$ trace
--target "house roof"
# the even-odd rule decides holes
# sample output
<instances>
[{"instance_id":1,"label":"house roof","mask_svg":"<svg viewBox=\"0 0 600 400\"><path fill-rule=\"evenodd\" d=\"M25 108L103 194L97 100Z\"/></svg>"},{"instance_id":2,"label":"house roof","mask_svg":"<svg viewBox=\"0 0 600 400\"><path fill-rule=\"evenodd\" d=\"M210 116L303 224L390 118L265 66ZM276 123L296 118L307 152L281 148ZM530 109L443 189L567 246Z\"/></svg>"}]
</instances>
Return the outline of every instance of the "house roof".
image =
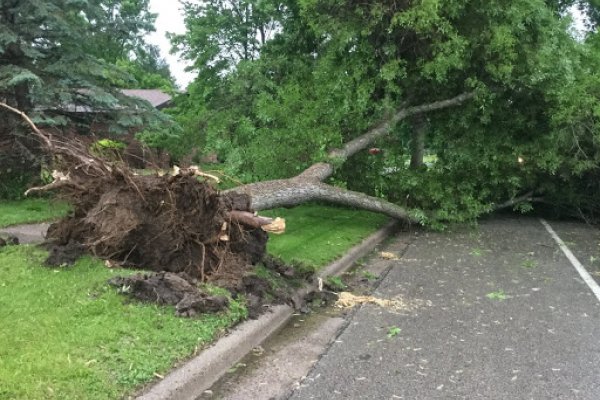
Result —
<instances>
[{"instance_id":1,"label":"house roof","mask_svg":"<svg viewBox=\"0 0 600 400\"><path fill-rule=\"evenodd\" d=\"M119 89L120 92L127 97L140 99L147 101L150 105L159 110L168 106L169 106L172 99L172 96L158 89ZM91 106L72 103L67 103L59 106L47 107L38 107L38 110L53 111L62 111L72 113L84 113L103 112L122 108L123 107L118 105L107 108L100 108ZM81 94L88 94L92 92L88 89L77 89L76 91Z\"/></svg>"},{"instance_id":2,"label":"house roof","mask_svg":"<svg viewBox=\"0 0 600 400\"><path fill-rule=\"evenodd\" d=\"M129 97L134 97L148 101L152 106L159 109L164 107L168 105L172 98L170 95L158 89L122 89L121 92L125 95Z\"/></svg>"}]
</instances>

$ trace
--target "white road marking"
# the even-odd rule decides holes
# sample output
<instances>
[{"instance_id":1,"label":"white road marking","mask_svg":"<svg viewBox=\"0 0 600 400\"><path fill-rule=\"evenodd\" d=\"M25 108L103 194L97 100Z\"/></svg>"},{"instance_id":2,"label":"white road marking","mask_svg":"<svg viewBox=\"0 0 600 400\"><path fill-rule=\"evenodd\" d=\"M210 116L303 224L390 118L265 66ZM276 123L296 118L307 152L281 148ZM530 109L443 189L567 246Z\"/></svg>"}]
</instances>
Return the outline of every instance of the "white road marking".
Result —
<instances>
[{"instance_id":1,"label":"white road marking","mask_svg":"<svg viewBox=\"0 0 600 400\"><path fill-rule=\"evenodd\" d=\"M540 219L540 221L556 242L559 246L559 247L571 263L575 268L583 280L588 286L592 291L598 300L600 302L600 287L596 281L592 277L571 251L568 247L556 233L553 229L544 219Z\"/></svg>"}]
</instances>

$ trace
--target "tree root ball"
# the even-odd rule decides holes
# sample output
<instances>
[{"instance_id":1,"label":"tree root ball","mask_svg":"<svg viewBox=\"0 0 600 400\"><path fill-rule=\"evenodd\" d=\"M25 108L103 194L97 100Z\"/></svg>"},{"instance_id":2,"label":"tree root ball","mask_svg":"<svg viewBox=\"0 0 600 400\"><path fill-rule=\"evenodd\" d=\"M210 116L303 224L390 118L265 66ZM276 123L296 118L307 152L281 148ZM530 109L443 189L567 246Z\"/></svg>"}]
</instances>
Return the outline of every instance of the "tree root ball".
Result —
<instances>
[{"instance_id":1,"label":"tree root ball","mask_svg":"<svg viewBox=\"0 0 600 400\"><path fill-rule=\"evenodd\" d=\"M242 276L245 268L261 260L266 250L267 234L260 229L251 228L231 221L228 214L232 210L250 211L250 199L244 195L234 194L222 196L213 187L191 175L163 176L141 176L125 174L78 182L83 190L71 191L69 197L74 207L72 215L52 225L47 233L47 239L57 246L65 246L73 242L81 244L89 253L120 265L156 271L184 272L202 282L219 275ZM50 262L57 264L64 262L58 256Z\"/></svg>"}]
</instances>

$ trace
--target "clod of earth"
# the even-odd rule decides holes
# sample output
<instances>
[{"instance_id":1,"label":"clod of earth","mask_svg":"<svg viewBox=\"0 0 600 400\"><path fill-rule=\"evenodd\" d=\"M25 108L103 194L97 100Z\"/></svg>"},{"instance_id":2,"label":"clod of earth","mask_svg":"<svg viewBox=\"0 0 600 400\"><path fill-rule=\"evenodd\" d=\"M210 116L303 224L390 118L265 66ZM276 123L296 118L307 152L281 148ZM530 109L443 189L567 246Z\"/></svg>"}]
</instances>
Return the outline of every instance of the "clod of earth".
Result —
<instances>
[{"instance_id":1,"label":"clod of earth","mask_svg":"<svg viewBox=\"0 0 600 400\"><path fill-rule=\"evenodd\" d=\"M49 255L43 264L50 267L58 266L73 265L77 260L77 259L83 255L85 251L85 247L81 244L72 240L64 245L51 245L49 248Z\"/></svg>"},{"instance_id":2,"label":"clod of earth","mask_svg":"<svg viewBox=\"0 0 600 400\"><path fill-rule=\"evenodd\" d=\"M174 305L178 316L191 317L201 313L216 312L226 309L230 303L226 296L212 296L200 290L197 285L198 281L184 273L175 274L168 272L161 273L139 274L128 277L116 277L109 280L109 284L118 288L120 292L137 300L156 303L163 305Z\"/></svg>"}]
</instances>

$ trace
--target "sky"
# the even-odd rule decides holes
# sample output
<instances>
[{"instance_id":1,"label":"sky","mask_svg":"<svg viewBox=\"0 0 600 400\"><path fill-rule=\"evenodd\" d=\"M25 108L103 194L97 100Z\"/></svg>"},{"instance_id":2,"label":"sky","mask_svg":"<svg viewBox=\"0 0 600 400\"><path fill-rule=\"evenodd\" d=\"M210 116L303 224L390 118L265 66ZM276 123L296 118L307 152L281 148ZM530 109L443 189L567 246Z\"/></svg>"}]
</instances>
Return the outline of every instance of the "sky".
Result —
<instances>
[{"instance_id":1,"label":"sky","mask_svg":"<svg viewBox=\"0 0 600 400\"><path fill-rule=\"evenodd\" d=\"M183 16L179 8L179 2L171 0L150 0L150 6L151 12L158 14L156 22L156 31L147 36L148 42L158 46L160 48L161 54L166 60L170 67L171 73L175 78L181 90L185 89L190 82L194 79L194 74L184 71L187 64L185 61L179 59L179 56L170 54L171 46L169 40L165 36L167 32L178 33L184 33L185 31Z\"/></svg>"}]
</instances>

